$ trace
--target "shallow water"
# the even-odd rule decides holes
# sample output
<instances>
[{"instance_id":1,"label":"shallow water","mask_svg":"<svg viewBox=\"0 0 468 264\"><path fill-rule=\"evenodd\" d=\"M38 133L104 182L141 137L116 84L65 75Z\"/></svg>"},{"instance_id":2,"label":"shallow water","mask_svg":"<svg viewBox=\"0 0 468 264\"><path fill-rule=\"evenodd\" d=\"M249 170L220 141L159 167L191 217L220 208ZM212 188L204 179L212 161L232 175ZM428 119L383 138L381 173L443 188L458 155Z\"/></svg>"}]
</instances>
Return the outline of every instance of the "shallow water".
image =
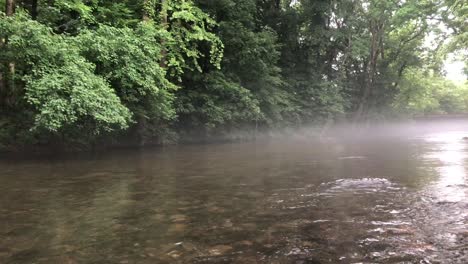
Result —
<instances>
[{"instance_id":1,"label":"shallow water","mask_svg":"<svg viewBox=\"0 0 468 264\"><path fill-rule=\"evenodd\" d=\"M0 263L468 263L468 141L461 139L468 134L468 121L457 120L395 125L354 134L342 128L319 140L312 140L304 131L294 136L247 143L171 147L162 150L122 151L86 157L69 157L20 160L3 160L0 165Z\"/></svg>"}]
</instances>

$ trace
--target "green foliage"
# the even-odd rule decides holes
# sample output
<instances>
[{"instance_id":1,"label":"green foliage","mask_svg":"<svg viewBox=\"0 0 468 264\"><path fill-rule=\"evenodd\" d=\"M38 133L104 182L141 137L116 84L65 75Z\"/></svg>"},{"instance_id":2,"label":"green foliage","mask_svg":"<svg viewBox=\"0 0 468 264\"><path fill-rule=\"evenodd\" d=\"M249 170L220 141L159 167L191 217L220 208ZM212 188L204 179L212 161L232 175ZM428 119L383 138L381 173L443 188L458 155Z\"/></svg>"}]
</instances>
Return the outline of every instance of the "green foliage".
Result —
<instances>
[{"instance_id":1,"label":"green foliage","mask_svg":"<svg viewBox=\"0 0 468 264\"><path fill-rule=\"evenodd\" d=\"M86 61L79 53L79 47L74 45L62 36L54 34L46 27L21 15L19 16L0 19L0 30L2 37L8 36L8 44L3 60L16 62L23 70L21 78L25 85L24 99L34 110L34 129L39 128L55 132L62 128L81 122L91 122L95 133L102 131L109 131L115 128L123 129L127 127L130 116L128 109L121 104L120 100L106 81L93 73L93 65Z\"/></svg>"},{"instance_id":2,"label":"green foliage","mask_svg":"<svg viewBox=\"0 0 468 264\"><path fill-rule=\"evenodd\" d=\"M39 127L52 131L58 131L65 126L69 126L79 122L92 122L95 132L98 133L102 130L110 131L114 128L123 129L127 128L130 115L129 111L121 104L120 100L114 93L111 87L106 83L104 79L93 74L89 63L75 61L74 63L66 64L54 69L39 70L33 75L25 77L26 85L25 99L39 112L35 115L35 128Z\"/></svg>"},{"instance_id":3,"label":"green foliage","mask_svg":"<svg viewBox=\"0 0 468 264\"><path fill-rule=\"evenodd\" d=\"M41 1L17 0L17 14L12 17L0 16L0 36L2 40L0 56L0 145L9 146L18 141L27 144L46 142L54 137L87 145L93 140L130 138L129 142L167 142L192 133L202 136L221 136L236 130L270 129L320 122L343 116L368 118L393 112L411 114L464 112L468 110L468 88L464 85L451 83L443 77L443 61L454 53L465 59L467 46L466 23L467 5L461 0L373 0L359 1L312 0L290 1L266 0L63 0ZM1 10L5 12L5 0L0 0Z\"/></svg>"},{"instance_id":4,"label":"green foliage","mask_svg":"<svg viewBox=\"0 0 468 264\"><path fill-rule=\"evenodd\" d=\"M183 89L179 94L179 99L177 102L177 108L180 119L183 121L182 125L194 128L202 128L210 130L217 128L237 126L235 125L240 124L251 123L262 118L258 102L249 90L233 82L227 81L225 76L220 72L214 72L204 76L198 80L193 80L190 85L194 89Z\"/></svg>"},{"instance_id":5,"label":"green foliage","mask_svg":"<svg viewBox=\"0 0 468 264\"><path fill-rule=\"evenodd\" d=\"M76 44L81 46L80 53L89 61L96 65L96 74L104 77L112 86L122 101L134 114L143 115L148 118L166 120L174 119L175 113L172 106L173 96L173 91L177 87L166 79L166 70L160 66L161 54L161 49L160 39L164 37L164 32L147 23L140 23L135 29L123 28L117 28L101 25L97 30L87 30L73 39Z\"/></svg>"},{"instance_id":6,"label":"green foliage","mask_svg":"<svg viewBox=\"0 0 468 264\"><path fill-rule=\"evenodd\" d=\"M109 25L116 27L133 27L141 21L141 17L142 15L140 11L141 7L141 3L139 1L129 0L112 0L114 1L99 0L93 9L94 19L96 21L100 24L104 24Z\"/></svg>"},{"instance_id":7,"label":"green foliage","mask_svg":"<svg viewBox=\"0 0 468 264\"><path fill-rule=\"evenodd\" d=\"M268 27L260 26L256 18L257 8L255 1L244 0L240 1L226 0L219 1L205 0L199 2L201 6L206 8L218 21L218 34L224 44L224 57L221 63L223 76L226 80L224 84L231 84L239 89L248 90L255 99L257 106L250 109L259 109L259 113L252 112L255 115L240 115L245 116L244 120L240 120L239 125L252 124L252 120L249 120L249 116L255 116L255 122L267 127L283 125L288 122L290 118L294 116L294 108L291 95L284 88L284 83L281 76L281 70L278 64L280 56L280 49L276 32ZM238 112L243 113L245 109L239 108Z\"/></svg>"},{"instance_id":8,"label":"green foliage","mask_svg":"<svg viewBox=\"0 0 468 264\"><path fill-rule=\"evenodd\" d=\"M176 116L174 104L174 95L181 76L187 70L202 70L199 61L206 60L217 69L222 57L222 44L217 36L209 31L216 25L212 19L189 1L170 1L167 12L167 25L158 21L141 22L143 4L125 0L112 2L104 1L58 0L51 3L40 2L38 21L32 21L21 11L14 17L0 17L0 36L8 41L1 55L1 60L15 66L15 73L8 74L6 64L0 65L2 71L8 79L8 89L0 91L1 107L10 111L20 111L24 125L37 135L47 134L76 135L82 132L81 138L117 130L125 130L136 121L138 129L148 137L158 136L161 140L172 133L169 125ZM34 8L25 0L21 5L28 9Z\"/></svg>"},{"instance_id":9,"label":"green foliage","mask_svg":"<svg viewBox=\"0 0 468 264\"><path fill-rule=\"evenodd\" d=\"M200 73L202 70L198 60L202 58L206 55L201 51L203 43L209 46L209 62L217 68L219 68L223 53L223 44L217 36L210 31L216 26L216 22L200 9L194 5L191 1L176 0L174 1L168 1L167 5L168 13L168 19L170 25L169 34L166 39L167 43L168 59L167 57L168 66L171 70L171 74L176 76L180 75L186 70L197 69Z\"/></svg>"},{"instance_id":10,"label":"green foliage","mask_svg":"<svg viewBox=\"0 0 468 264\"><path fill-rule=\"evenodd\" d=\"M468 110L466 102L468 98L468 86L460 84L456 84L432 72L424 72L423 70L414 68L407 71L403 78L393 106L395 111L410 114L425 114L448 113L461 113Z\"/></svg>"}]
</instances>

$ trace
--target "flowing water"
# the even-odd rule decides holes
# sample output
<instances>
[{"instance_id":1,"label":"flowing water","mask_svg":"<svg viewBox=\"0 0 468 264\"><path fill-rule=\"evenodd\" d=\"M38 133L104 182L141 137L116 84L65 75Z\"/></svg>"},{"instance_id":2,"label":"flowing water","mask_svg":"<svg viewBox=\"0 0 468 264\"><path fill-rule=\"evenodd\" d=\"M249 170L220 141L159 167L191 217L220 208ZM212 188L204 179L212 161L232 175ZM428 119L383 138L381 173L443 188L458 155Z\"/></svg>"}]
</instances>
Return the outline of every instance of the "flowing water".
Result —
<instances>
[{"instance_id":1,"label":"flowing water","mask_svg":"<svg viewBox=\"0 0 468 264\"><path fill-rule=\"evenodd\" d=\"M344 127L320 139L313 139L303 132L294 136L247 143L169 147L164 149L118 151L97 155L32 159L3 159L0 163L0 263L265 263L468 263L468 139L468 121L458 120L388 126L356 133Z\"/></svg>"}]
</instances>

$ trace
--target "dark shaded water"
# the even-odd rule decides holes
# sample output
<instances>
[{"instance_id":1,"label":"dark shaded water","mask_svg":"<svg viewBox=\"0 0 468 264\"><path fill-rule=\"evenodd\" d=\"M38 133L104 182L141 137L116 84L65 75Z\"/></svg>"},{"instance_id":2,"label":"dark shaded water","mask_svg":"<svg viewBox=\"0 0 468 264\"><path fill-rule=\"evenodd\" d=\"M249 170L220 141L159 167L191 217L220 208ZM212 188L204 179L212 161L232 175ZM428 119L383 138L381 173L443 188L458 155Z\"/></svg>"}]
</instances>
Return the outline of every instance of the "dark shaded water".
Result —
<instances>
[{"instance_id":1,"label":"dark shaded water","mask_svg":"<svg viewBox=\"0 0 468 264\"><path fill-rule=\"evenodd\" d=\"M287 139L275 139L254 143L172 147L163 150L121 151L96 157L31 160L0 161L0 263L468 263L468 141L461 138L468 135L468 121L454 122L438 121L380 128L359 136L342 136L347 129L320 140L312 140L304 132Z\"/></svg>"}]
</instances>

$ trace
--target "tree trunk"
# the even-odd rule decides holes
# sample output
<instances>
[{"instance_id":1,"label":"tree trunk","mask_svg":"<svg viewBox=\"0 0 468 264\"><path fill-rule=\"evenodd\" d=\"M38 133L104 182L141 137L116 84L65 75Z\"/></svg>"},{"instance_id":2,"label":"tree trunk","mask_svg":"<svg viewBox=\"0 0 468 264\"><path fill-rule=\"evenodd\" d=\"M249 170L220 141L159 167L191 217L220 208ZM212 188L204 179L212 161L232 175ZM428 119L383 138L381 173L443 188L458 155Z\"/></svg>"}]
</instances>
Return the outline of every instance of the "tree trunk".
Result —
<instances>
[{"instance_id":1,"label":"tree trunk","mask_svg":"<svg viewBox=\"0 0 468 264\"><path fill-rule=\"evenodd\" d=\"M6 16L12 16L14 14L15 10L15 0L6 0L6 4L5 11Z\"/></svg>"},{"instance_id":2,"label":"tree trunk","mask_svg":"<svg viewBox=\"0 0 468 264\"><path fill-rule=\"evenodd\" d=\"M405 60L402 65L400 67L398 71L398 75L397 75L398 77L393 87L396 90L397 89L401 80L403 76L404 70L406 69L407 63Z\"/></svg>"},{"instance_id":3,"label":"tree trunk","mask_svg":"<svg viewBox=\"0 0 468 264\"><path fill-rule=\"evenodd\" d=\"M144 113L140 113L137 117L137 131L139 143L141 147L145 146L148 140L148 134L147 130L148 126L148 117ZM160 21L163 26L163 28L167 28L168 24L168 4L167 0L160 0ZM143 10L142 21L149 21L156 18L147 11L153 10L157 7L153 6L150 6L151 0L143 0ZM160 65L163 69L167 67L166 63L167 59L167 52L164 47L165 43L164 38L161 42L161 58Z\"/></svg>"},{"instance_id":4,"label":"tree trunk","mask_svg":"<svg viewBox=\"0 0 468 264\"><path fill-rule=\"evenodd\" d=\"M281 0L276 0L275 3L275 7L278 11L281 7Z\"/></svg>"},{"instance_id":5,"label":"tree trunk","mask_svg":"<svg viewBox=\"0 0 468 264\"><path fill-rule=\"evenodd\" d=\"M146 133L147 122L147 118L144 113L137 113L136 116L137 125L136 127L136 131L138 139L138 145L141 147L145 146L147 138ZM149 11L152 7L150 6L151 0L143 0L143 8L142 19L144 22L148 22L152 19L151 18Z\"/></svg>"},{"instance_id":6,"label":"tree trunk","mask_svg":"<svg viewBox=\"0 0 468 264\"><path fill-rule=\"evenodd\" d=\"M15 66L14 62L9 62L8 65L7 82L7 86L6 88L8 92L14 88L14 82ZM15 12L15 6L16 8L15 0L6 0L6 15L9 16L13 16ZM8 40L6 38L5 42L6 46L8 44Z\"/></svg>"},{"instance_id":7,"label":"tree trunk","mask_svg":"<svg viewBox=\"0 0 468 264\"><path fill-rule=\"evenodd\" d=\"M161 0L161 22L165 28L166 26L167 28L168 20L168 5L167 0Z\"/></svg>"},{"instance_id":8,"label":"tree trunk","mask_svg":"<svg viewBox=\"0 0 468 264\"><path fill-rule=\"evenodd\" d=\"M150 0L143 0L143 13L142 17L143 21L149 21L150 19L149 13L148 12L149 4Z\"/></svg>"},{"instance_id":9,"label":"tree trunk","mask_svg":"<svg viewBox=\"0 0 468 264\"><path fill-rule=\"evenodd\" d=\"M5 86L5 82L4 75L2 71L0 71L0 112L6 112L3 109L5 99L4 98Z\"/></svg>"},{"instance_id":10,"label":"tree trunk","mask_svg":"<svg viewBox=\"0 0 468 264\"><path fill-rule=\"evenodd\" d=\"M12 62L6 62L5 65L6 72L3 72L0 76L0 96L1 104L6 104L6 105L10 104L9 99L9 95L14 85L13 80L15 69L15 64ZM6 16L13 16L15 12L15 0L6 0L5 11ZM5 38L1 44L2 48L6 47L8 43L8 38Z\"/></svg>"},{"instance_id":11,"label":"tree trunk","mask_svg":"<svg viewBox=\"0 0 468 264\"><path fill-rule=\"evenodd\" d=\"M36 20L38 15L38 0L32 0L31 9L31 18L34 20Z\"/></svg>"},{"instance_id":12,"label":"tree trunk","mask_svg":"<svg viewBox=\"0 0 468 264\"><path fill-rule=\"evenodd\" d=\"M161 0L161 22L163 26L163 28L167 29L168 25L168 11L167 0ZM161 53L161 60L160 65L162 68L166 68L167 66L167 50L164 48L165 42L163 39L161 42L161 48L162 46Z\"/></svg>"},{"instance_id":13,"label":"tree trunk","mask_svg":"<svg viewBox=\"0 0 468 264\"><path fill-rule=\"evenodd\" d=\"M377 63L379 55L381 52L381 43L383 35L384 23L370 22L371 36L371 43L369 57L369 62L367 66L366 73L366 82L364 88L363 94L358 108L356 112L354 117L354 121L357 122L362 121L363 117L367 115L369 106L369 102L371 98L371 93L374 87L375 76L377 69Z\"/></svg>"}]
</instances>

